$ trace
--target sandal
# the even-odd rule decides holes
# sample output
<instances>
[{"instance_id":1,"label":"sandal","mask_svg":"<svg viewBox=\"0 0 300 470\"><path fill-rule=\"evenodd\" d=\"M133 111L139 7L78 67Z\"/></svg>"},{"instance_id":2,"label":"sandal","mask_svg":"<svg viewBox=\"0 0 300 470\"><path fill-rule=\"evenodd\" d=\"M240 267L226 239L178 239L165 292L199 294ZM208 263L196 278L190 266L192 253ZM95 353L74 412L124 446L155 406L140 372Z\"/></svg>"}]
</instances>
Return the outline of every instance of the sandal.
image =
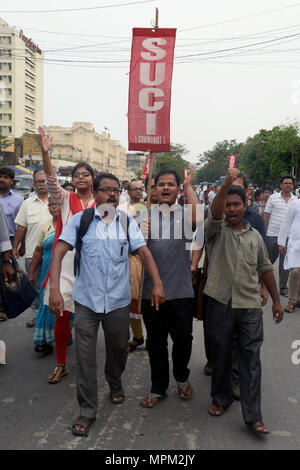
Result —
<instances>
[{"instance_id":1,"label":"sandal","mask_svg":"<svg viewBox=\"0 0 300 470\"><path fill-rule=\"evenodd\" d=\"M53 346L49 344L43 343L39 344L37 344L34 349L35 352L42 353L45 355L51 354L53 351Z\"/></svg>"},{"instance_id":2,"label":"sandal","mask_svg":"<svg viewBox=\"0 0 300 470\"><path fill-rule=\"evenodd\" d=\"M97 418L90 418L82 416L79 416L75 421L71 428L74 435L81 436L86 436L88 435L90 426L95 423L96 419Z\"/></svg>"},{"instance_id":3,"label":"sandal","mask_svg":"<svg viewBox=\"0 0 300 470\"><path fill-rule=\"evenodd\" d=\"M167 397L167 395L156 394L154 393L149 393L148 395L141 400L140 405L146 408L153 408L157 403L161 401Z\"/></svg>"},{"instance_id":4,"label":"sandal","mask_svg":"<svg viewBox=\"0 0 300 470\"><path fill-rule=\"evenodd\" d=\"M135 337L133 337L132 342L131 340L128 344L128 352L131 352L135 350L136 348L144 343L144 339L143 337L139 339Z\"/></svg>"},{"instance_id":5,"label":"sandal","mask_svg":"<svg viewBox=\"0 0 300 470\"><path fill-rule=\"evenodd\" d=\"M291 302L288 302L288 303L284 310L285 312L292 313L294 312L296 306L295 303Z\"/></svg>"},{"instance_id":6,"label":"sandal","mask_svg":"<svg viewBox=\"0 0 300 470\"><path fill-rule=\"evenodd\" d=\"M193 389L189 381L187 381L183 383L179 382L177 382L178 390L179 397L184 400L187 400L191 398L193 391Z\"/></svg>"},{"instance_id":7,"label":"sandal","mask_svg":"<svg viewBox=\"0 0 300 470\"><path fill-rule=\"evenodd\" d=\"M260 434L268 434L269 432L269 430L267 426L266 427L262 421L256 421L258 422L247 423L247 424L251 430L252 431L255 433Z\"/></svg>"},{"instance_id":8,"label":"sandal","mask_svg":"<svg viewBox=\"0 0 300 470\"><path fill-rule=\"evenodd\" d=\"M48 377L48 383L56 383L60 382L63 377L64 376L68 374L68 371L66 367L66 364L57 364L53 372L54 373L49 374Z\"/></svg>"},{"instance_id":9,"label":"sandal","mask_svg":"<svg viewBox=\"0 0 300 470\"><path fill-rule=\"evenodd\" d=\"M215 416L218 417L224 414L226 408L222 406L214 405L216 404L211 404L208 408L208 412L211 416Z\"/></svg>"},{"instance_id":10,"label":"sandal","mask_svg":"<svg viewBox=\"0 0 300 470\"><path fill-rule=\"evenodd\" d=\"M124 402L125 398L124 392L121 390L117 391L110 391L110 399L111 403L116 404L121 404Z\"/></svg>"},{"instance_id":11,"label":"sandal","mask_svg":"<svg viewBox=\"0 0 300 470\"><path fill-rule=\"evenodd\" d=\"M1 321L6 321L7 319L7 317L5 313L4 312L0 312L0 321L3 322Z\"/></svg>"}]
</instances>

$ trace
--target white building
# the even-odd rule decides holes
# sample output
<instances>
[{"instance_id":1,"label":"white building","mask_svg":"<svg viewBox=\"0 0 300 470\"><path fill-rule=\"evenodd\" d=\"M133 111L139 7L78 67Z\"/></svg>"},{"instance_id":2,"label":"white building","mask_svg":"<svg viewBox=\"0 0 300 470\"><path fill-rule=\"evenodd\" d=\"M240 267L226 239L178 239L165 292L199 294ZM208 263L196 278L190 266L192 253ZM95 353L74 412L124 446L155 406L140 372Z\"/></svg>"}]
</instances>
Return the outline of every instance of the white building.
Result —
<instances>
[{"instance_id":1,"label":"white building","mask_svg":"<svg viewBox=\"0 0 300 470\"><path fill-rule=\"evenodd\" d=\"M12 137L20 137L25 133L36 133L38 126L43 124L43 68L44 58L43 53L31 38L27 38L22 31L8 25L7 22L0 18L0 134Z\"/></svg>"}]
</instances>

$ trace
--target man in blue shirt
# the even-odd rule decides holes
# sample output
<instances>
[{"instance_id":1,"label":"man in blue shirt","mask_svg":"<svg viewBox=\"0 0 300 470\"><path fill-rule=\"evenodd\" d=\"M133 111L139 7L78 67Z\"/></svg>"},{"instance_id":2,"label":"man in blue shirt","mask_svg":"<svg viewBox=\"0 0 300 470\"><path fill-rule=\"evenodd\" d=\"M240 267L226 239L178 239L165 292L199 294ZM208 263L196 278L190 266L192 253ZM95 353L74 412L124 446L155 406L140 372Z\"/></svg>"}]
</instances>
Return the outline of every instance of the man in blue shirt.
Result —
<instances>
[{"instance_id":1,"label":"man in blue shirt","mask_svg":"<svg viewBox=\"0 0 300 470\"><path fill-rule=\"evenodd\" d=\"M136 252L140 255L141 259L153 282L151 301L158 311L159 304L164 302L164 292L162 282L155 262L135 221L128 215L128 228L121 223L120 214L118 210L120 192L118 179L112 174L99 174L94 183L94 189L96 205L93 218L86 233L83 237L80 260L80 270L76 277L72 293L75 303L75 337L77 368L77 396L80 408L80 415L72 426L72 432L76 435L87 435L91 424L95 423L97 408L96 349L98 329L101 321L104 332L106 351L105 376L110 388L110 399L113 404L121 404L124 400L124 392L122 388L121 375L125 369L128 352L129 326L129 309L131 301L128 254ZM78 229L83 212L74 215L61 234L53 256L50 277L50 293L49 310L57 315L63 315L64 308L59 281L62 260L67 251L75 247Z\"/></svg>"},{"instance_id":2,"label":"man in blue shirt","mask_svg":"<svg viewBox=\"0 0 300 470\"><path fill-rule=\"evenodd\" d=\"M14 220L24 200L18 195L14 193L11 189L13 185L15 175L14 171L10 168L6 167L2 167L0 170L0 205L2 206L9 232L9 235L11 242L15 234L16 226ZM1 293L0 294L0 321L4 321L7 319ZM2 256L0 253L0 261Z\"/></svg>"},{"instance_id":3,"label":"man in blue shirt","mask_svg":"<svg viewBox=\"0 0 300 470\"><path fill-rule=\"evenodd\" d=\"M12 168L4 167L0 169L0 202L2 205L4 213L5 214L9 230L11 240L14 236L16 231L16 225L14 222L20 208L23 202L23 198L18 195L12 191L14 180L15 174Z\"/></svg>"}]
</instances>

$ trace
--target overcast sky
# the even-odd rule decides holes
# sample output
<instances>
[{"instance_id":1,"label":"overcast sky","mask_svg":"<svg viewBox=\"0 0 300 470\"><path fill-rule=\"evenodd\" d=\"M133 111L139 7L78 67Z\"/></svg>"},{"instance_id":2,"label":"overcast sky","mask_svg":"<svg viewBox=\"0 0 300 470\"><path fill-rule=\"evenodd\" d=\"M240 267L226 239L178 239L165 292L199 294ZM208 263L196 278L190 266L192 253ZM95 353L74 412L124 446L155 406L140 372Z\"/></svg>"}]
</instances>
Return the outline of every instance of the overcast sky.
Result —
<instances>
[{"instance_id":1,"label":"overcast sky","mask_svg":"<svg viewBox=\"0 0 300 470\"><path fill-rule=\"evenodd\" d=\"M210 0L210 2L169 0L146 1L130 0L26 0L11 0L0 4L0 16L10 24L22 30L46 52L45 75L44 125L72 126L73 121L88 121L93 123L97 131L102 132L108 126L112 138L117 139L127 148L128 77L132 31L132 27L150 27L155 17L155 7L159 8L159 27L177 28L172 89L171 116L171 142L185 144L190 153L186 158L195 163L199 154L212 148L218 141L234 139L243 141L263 128L268 128L300 119L300 3L295 0ZM36 12L26 13L19 10L40 10L86 8L100 6L111 7L69 12ZM134 2L131 6L111 6ZM72 62L52 62L52 59Z\"/></svg>"}]
</instances>

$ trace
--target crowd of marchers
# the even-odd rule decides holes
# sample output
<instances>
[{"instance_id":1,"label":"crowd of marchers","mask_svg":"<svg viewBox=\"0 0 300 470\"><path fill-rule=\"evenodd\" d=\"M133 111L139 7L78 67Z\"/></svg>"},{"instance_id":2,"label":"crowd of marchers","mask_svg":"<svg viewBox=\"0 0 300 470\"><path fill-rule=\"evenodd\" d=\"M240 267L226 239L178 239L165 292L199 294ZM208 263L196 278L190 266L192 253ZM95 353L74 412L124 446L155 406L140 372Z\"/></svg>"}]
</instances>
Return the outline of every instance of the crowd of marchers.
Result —
<instances>
[{"instance_id":1,"label":"crowd of marchers","mask_svg":"<svg viewBox=\"0 0 300 470\"><path fill-rule=\"evenodd\" d=\"M71 428L74 435L86 436L97 417L97 339L100 322L104 331L105 349L105 373L111 403L121 405L126 397L122 382L128 355L145 343L148 352L151 381L150 388L141 401L141 406L150 409L166 399L170 380L169 367L168 336L172 342L172 369L180 400L189 400L195 395L190 380L189 364L192 352L193 324L199 312L199 297L201 302L206 362L204 373L211 376L211 401L207 413L220 417L235 399L240 400L244 422L252 432L265 434L269 431L261 416L261 370L260 349L263 342L262 306L271 298L274 323L279 324L285 311L292 314L300 304L300 200L295 193L294 179L289 175L282 177L279 191L261 191L253 198L253 188L245 174L234 168L228 170L219 188L196 188L193 184L193 168L181 186L178 173L165 169L144 182L136 179L120 182L112 173L101 173L95 176L93 168L86 162L80 162L72 169L72 183L61 185L51 162L50 153L53 141L39 128L44 167L33 172L33 193L25 201L13 191L14 173L10 167L0 167L0 257L2 279L10 283L15 273L10 260L24 258L26 274L39 294L32 306L32 318L26 325L33 328L33 347L38 355L56 354L55 366L47 378L49 384L57 384L68 374L67 361L68 346L74 341L76 362L76 392L80 411ZM279 257L279 287L275 280L272 266ZM0 296L0 321L6 321L5 301ZM284 309L281 304L280 295L288 298Z\"/></svg>"}]
</instances>

